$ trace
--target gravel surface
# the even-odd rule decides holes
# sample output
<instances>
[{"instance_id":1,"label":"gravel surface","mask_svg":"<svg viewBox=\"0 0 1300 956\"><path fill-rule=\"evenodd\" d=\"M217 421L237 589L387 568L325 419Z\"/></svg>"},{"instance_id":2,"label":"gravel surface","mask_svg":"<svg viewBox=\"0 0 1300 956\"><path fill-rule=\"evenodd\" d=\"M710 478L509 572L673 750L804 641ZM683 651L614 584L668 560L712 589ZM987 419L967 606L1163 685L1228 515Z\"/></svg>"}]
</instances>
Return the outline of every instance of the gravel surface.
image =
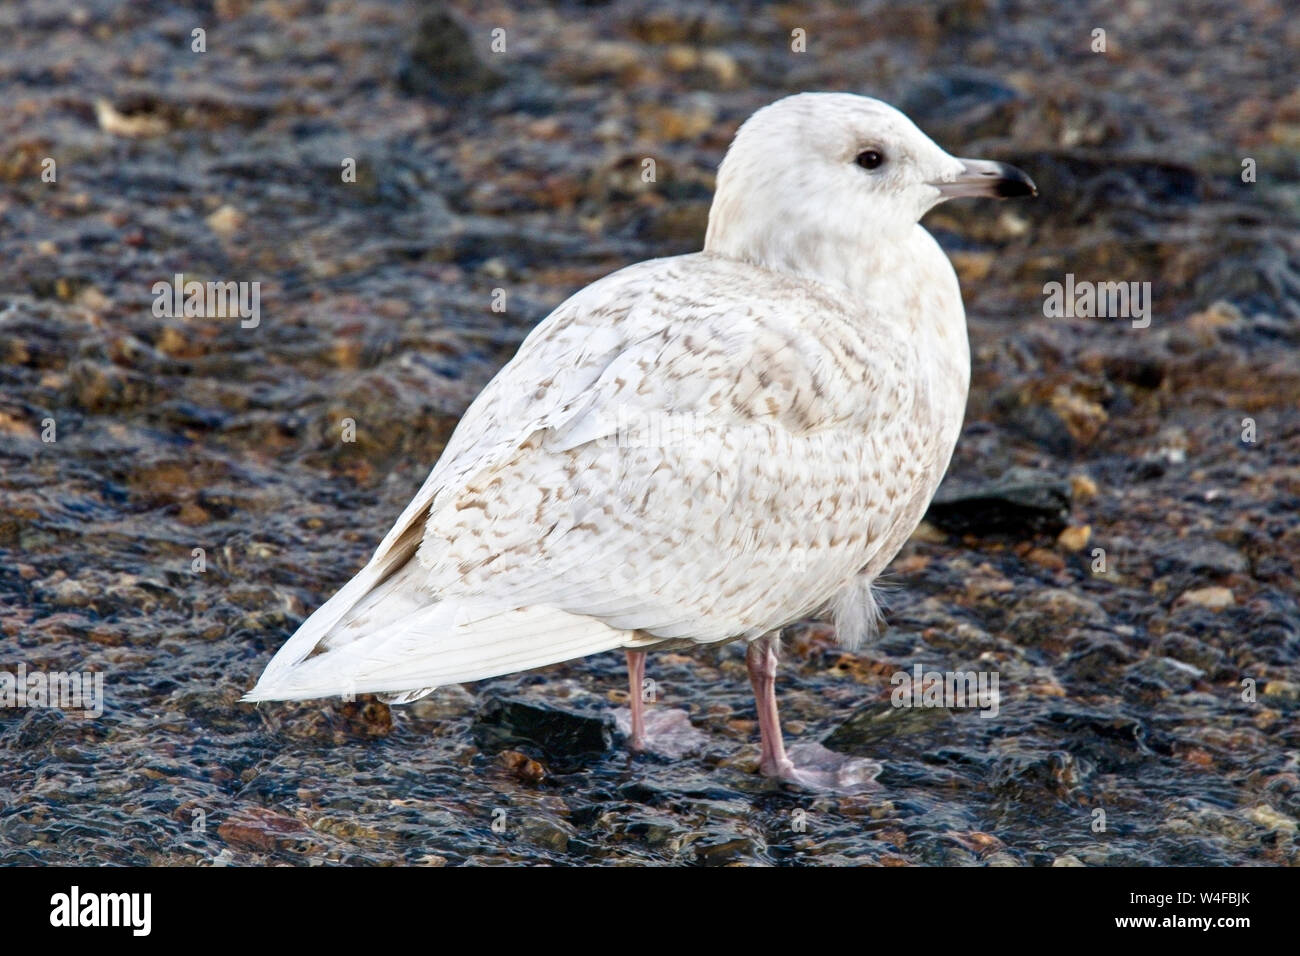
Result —
<instances>
[{"instance_id":1,"label":"gravel surface","mask_svg":"<svg viewBox=\"0 0 1300 956\"><path fill-rule=\"evenodd\" d=\"M1300 863L1300 618L1296 566L1300 550L1300 95L1294 73L1300 22L1279 2L729 4L617 2L544 5L214 0L209 3L13 0L0 14L0 640L0 670L101 672L104 713L0 706L0 862L37 863L1052 865ZM248 706L236 702L291 630L359 567L423 479L466 405L540 318L577 288L629 262L700 247L717 161L739 122L782 94L818 88L870 93L897 104L952 153L1015 162L1039 183L1037 202L946 205L925 220L957 264L968 308L975 371L966 423L940 502L887 574L888 625L876 643L850 656L815 622L789 629L779 687L788 735L882 762L878 789L851 797L802 793L758 778L755 718L739 645L650 657L658 707L685 709L700 739L683 757L627 757L611 717L626 700L620 654L440 691L403 709L370 699ZM1044 316L1045 283L1150 282L1150 320ZM997 714L989 708L893 707L896 676L917 668L997 674ZM233 315L157 316L154 283L185 280L261 283L256 327Z\"/></svg>"}]
</instances>

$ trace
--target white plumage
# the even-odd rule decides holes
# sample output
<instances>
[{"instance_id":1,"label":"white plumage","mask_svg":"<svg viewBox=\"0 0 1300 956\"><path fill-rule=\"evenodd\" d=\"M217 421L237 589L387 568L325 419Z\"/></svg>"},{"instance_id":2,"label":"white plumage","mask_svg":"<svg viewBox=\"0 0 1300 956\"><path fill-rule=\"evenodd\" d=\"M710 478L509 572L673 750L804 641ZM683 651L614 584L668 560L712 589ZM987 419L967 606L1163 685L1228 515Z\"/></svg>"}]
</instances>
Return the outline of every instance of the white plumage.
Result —
<instances>
[{"instance_id":1,"label":"white plumage","mask_svg":"<svg viewBox=\"0 0 1300 956\"><path fill-rule=\"evenodd\" d=\"M579 291L544 320L469 408L428 479L361 572L305 622L274 658L246 700L293 699L381 691L409 700L440 684L481 679L617 648L640 650L666 643L757 639L822 609L832 610L843 641L855 646L875 623L870 584L913 531L943 475L960 428L969 380L969 355L959 288L950 263L917 219L938 200L1007 181L1006 167L952 159L892 107L845 94L803 94L762 109L742 127L721 168L704 252L631 265ZM886 157L878 169L863 168L862 151L870 147Z\"/></svg>"}]
</instances>

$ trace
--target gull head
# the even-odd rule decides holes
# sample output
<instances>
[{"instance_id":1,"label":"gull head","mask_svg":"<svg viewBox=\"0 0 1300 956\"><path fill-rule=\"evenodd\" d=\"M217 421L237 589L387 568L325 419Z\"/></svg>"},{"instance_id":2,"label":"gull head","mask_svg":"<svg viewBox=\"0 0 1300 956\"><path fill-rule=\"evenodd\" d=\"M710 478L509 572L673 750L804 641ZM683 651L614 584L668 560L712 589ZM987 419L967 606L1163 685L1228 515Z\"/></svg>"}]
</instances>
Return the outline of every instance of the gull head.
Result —
<instances>
[{"instance_id":1,"label":"gull head","mask_svg":"<svg viewBox=\"0 0 1300 956\"><path fill-rule=\"evenodd\" d=\"M776 268L797 266L799 261L847 253L914 230L924 213L947 199L968 196L1008 197L1037 194L1036 186L1023 171L1002 163L952 157L924 134L906 115L877 99L842 93L806 93L787 97L757 111L740 127L719 169L716 193L710 212L705 251Z\"/></svg>"}]
</instances>

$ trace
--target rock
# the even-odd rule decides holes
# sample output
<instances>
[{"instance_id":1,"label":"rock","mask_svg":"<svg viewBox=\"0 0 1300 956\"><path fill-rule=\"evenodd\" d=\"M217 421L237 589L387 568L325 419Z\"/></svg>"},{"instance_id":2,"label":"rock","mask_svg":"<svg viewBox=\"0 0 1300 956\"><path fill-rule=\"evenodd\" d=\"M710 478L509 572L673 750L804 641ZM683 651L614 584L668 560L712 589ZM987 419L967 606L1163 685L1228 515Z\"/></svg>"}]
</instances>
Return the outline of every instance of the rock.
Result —
<instances>
[{"instance_id":1,"label":"rock","mask_svg":"<svg viewBox=\"0 0 1300 956\"><path fill-rule=\"evenodd\" d=\"M1003 576L987 565L983 565L975 569L975 573L968 576L965 588L966 594L973 600L1014 591L1015 585L1011 580Z\"/></svg>"},{"instance_id":2,"label":"rock","mask_svg":"<svg viewBox=\"0 0 1300 956\"><path fill-rule=\"evenodd\" d=\"M1098 493L1098 486L1089 476L1080 474L1071 477L1070 482L1071 492L1073 500L1084 501L1095 497Z\"/></svg>"},{"instance_id":3,"label":"rock","mask_svg":"<svg viewBox=\"0 0 1300 956\"><path fill-rule=\"evenodd\" d=\"M545 767L539 762L518 751L512 750L506 750L498 754L498 762L522 782L533 784L541 782L546 776Z\"/></svg>"},{"instance_id":4,"label":"rock","mask_svg":"<svg viewBox=\"0 0 1300 956\"><path fill-rule=\"evenodd\" d=\"M1269 698L1273 698L1279 701L1300 702L1300 683L1280 680L1269 680L1263 685L1262 696Z\"/></svg>"},{"instance_id":5,"label":"rock","mask_svg":"<svg viewBox=\"0 0 1300 956\"><path fill-rule=\"evenodd\" d=\"M724 49L706 49L701 56L700 65L716 79L718 86L724 89L735 88L742 77L740 67L735 57Z\"/></svg>"},{"instance_id":6,"label":"rock","mask_svg":"<svg viewBox=\"0 0 1300 956\"><path fill-rule=\"evenodd\" d=\"M1133 661L1134 655L1128 646L1114 635L1106 631L1085 628L1071 632L1067 639L1069 655L1063 663L1063 668L1070 679L1099 684L1108 684L1118 680L1124 667Z\"/></svg>"},{"instance_id":7,"label":"rock","mask_svg":"<svg viewBox=\"0 0 1300 956\"><path fill-rule=\"evenodd\" d=\"M1102 194L1131 197L1142 203L1192 204L1203 193L1207 176L1189 164L1156 158L1135 157L1129 158L1081 150L1018 154L1017 164L1032 170L1043 195L1067 195L1081 208L1087 203L1096 202ZM1109 135L1103 128L1092 133L1100 139Z\"/></svg>"},{"instance_id":8,"label":"rock","mask_svg":"<svg viewBox=\"0 0 1300 956\"><path fill-rule=\"evenodd\" d=\"M1201 606L1217 610L1233 606L1236 602L1231 589L1219 586L1214 586L1185 592L1177 599L1176 604L1189 604Z\"/></svg>"},{"instance_id":9,"label":"rock","mask_svg":"<svg viewBox=\"0 0 1300 956\"><path fill-rule=\"evenodd\" d=\"M423 720L444 719L463 716L472 712L475 702L474 696L461 685L453 684L437 688L430 694L402 707L415 718Z\"/></svg>"},{"instance_id":10,"label":"rock","mask_svg":"<svg viewBox=\"0 0 1300 956\"><path fill-rule=\"evenodd\" d=\"M243 228L247 217L232 205L227 204L222 206L206 217L206 223L213 232L224 238L229 238Z\"/></svg>"},{"instance_id":11,"label":"rock","mask_svg":"<svg viewBox=\"0 0 1300 956\"><path fill-rule=\"evenodd\" d=\"M19 720L7 721L0 736L0 749L15 751L33 750L50 742L70 728L72 721L59 709L49 709L29 708L26 714Z\"/></svg>"},{"instance_id":12,"label":"rock","mask_svg":"<svg viewBox=\"0 0 1300 956\"><path fill-rule=\"evenodd\" d=\"M691 10L670 4L644 4L640 10L635 7L627 22L627 27L630 33L645 44L656 46L677 43L699 44L716 42L722 37L723 25L719 20L722 8L716 8L709 12Z\"/></svg>"},{"instance_id":13,"label":"rock","mask_svg":"<svg viewBox=\"0 0 1300 956\"><path fill-rule=\"evenodd\" d=\"M1154 685L1167 691L1176 693L1190 690L1206 676L1202 670L1190 664L1167 657L1149 657L1134 664L1127 668L1126 678L1148 686Z\"/></svg>"},{"instance_id":14,"label":"rock","mask_svg":"<svg viewBox=\"0 0 1300 956\"><path fill-rule=\"evenodd\" d=\"M392 717L390 707L371 695L363 695L352 701L344 701L337 705L337 716L343 732L365 738L386 737L392 731Z\"/></svg>"},{"instance_id":15,"label":"rock","mask_svg":"<svg viewBox=\"0 0 1300 956\"><path fill-rule=\"evenodd\" d=\"M929 733L945 728L955 720L948 709L940 707L896 707L891 704L875 702L859 708L825 739L825 747L848 753L857 753L870 748L882 741L898 737Z\"/></svg>"},{"instance_id":16,"label":"rock","mask_svg":"<svg viewBox=\"0 0 1300 956\"><path fill-rule=\"evenodd\" d=\"M644 51L640 45L625 41L599 41L583 45L580 49L569 49L559 55L556 63L569 77L580 82L584 82L632 76L645 65Z\"/></svg>"},{"instance_id":17,"label":"rock","mask_svg":"<svg viewBox=\"0 0 1300 956\"><path fill-rule=\"evenodd\" d=\"M326 834L350 842L361 840L378 840L393 839L395 834L383 831L376 827L367 825L357 819L326 816L315 819L310 826L316 832Z\"/></svg>"},{"instance_id":18,"label":"rock","mask_svg":"<svg viewBox=\"0 0 1300 956\"><path fill-rule=\"evenodd\" d=\"M398 86L409 95L422 95L451 100L490 92L503 84L504 78L479 59L475 52L476 46L486 48L486 43L477 44L467 31L445 6L436 3L416 24L414 40L399 69L397 79Z\"/></svg>"},{"instance_id":19,"label":"rock","mask_svg":"<svg viewBox=\"0 0 1300 956\"><path fill-rule=\"evenodd\" d=\"M699 831L683 825L680 821L670 816L648 816L635 818L627 824L626 831L629 836L641 838L647 846L677 855L702 836Z\"/></svg>"},{"instance_id":20,"label":"rock","mask_svg":"<svg viewBox=\"0 0 1300 956\"><path fill-rule=\"evenodd\" d=\"M990 789L999 796L1017 801L1032 802L1048 799L1065 799L1078 784L1079 768L1072 754L1062 751L1003 754L997 757L990 772Z\"/></svg>"},{"instance_id":21,"label":"rock","mask_svg":"<svg viewBox=\"0 0 1300 956\"><path fill-rule=\"evenodd\" d=\"M734 57L723 49L711 49L699 50L692 46L679 44L668 47L663 56L663 65L672 73L683 74L692 87L698 89L719 89L734 88L740 77L740 68Z\"/></svg>"},{"instance_id":22,"label":"rock","mask_svg":"<svg viewBox=\"0 0 1300 956\"><path fill-rule=\"evenodd\" d=\"M1218 541L1203 541L1158 552L1153 562L1153 568L1159 576L1179 571L1195 574L1224 575L1247 572L1249 564L1245 556L1238 551Z\"/></svg>"},{"instance_id":23,"label":"rock","mask_svg":"<svg viewBox=\"0 0 1300 956\"><path fill-rule=\"evenodd\" d=\"M1023 865L1016 857L1005 851L999 851L990 855L985 861L988 866L993 867L1019 867Z\"/></svg>"},{"instance_id":24,"label":"rock","mask_svg":"<svg viewBox=\"0 0 1300 956\"><path fill-rule=\"evenodd\" d=\"M994 254L987 252L969 252L960 250L951 252L950 257L962 285L983 282L991 270L995 260Z\"/></svg>"},{"instance_id":25,"label":"rock","mask_svg":"<svg viewBox=\"0 0 1300 956\"><path fill-rule=\"evenodd\" d=\"M1126 755L1132 757L1145 757L1150 753L1146 745L1146 729L1138 720L1123 714L1114 714L1108 711L1088 710L1079 705L1064 704L1048 714L1047 719L1052 725L1065 731L1073 738L1097 742L1119 749Z\"/></svg>"},{"instance_id":26,"label":"rock","mask_svg":"<svg viewBox=\"0 0 1300 956\"><path fill-rule=\"evenodd\" d=\"M320 842L318 838L308 826L299 820L260 806L248 806L238 809L218 826L217 835L226 843L236 847L257 851L269 851L289 845Z\"/></svg>"},{"instance_id":27,"label":"rock","mask_svg":"<svg viewBox=\"0 0 1300 956\"><path fill-rule=\"evenodd\" d=\"M694 248L702 244L708 221L708 204L704 202L682 202L654 210L647 214L636 228L637 236L664 242L674 242Z\"/></svg>"},{"instance_id":28,"label":"rock","mask_svg":"<svg viewBox=\"0 0 1300 956\"><path fill-rule=\"evenodd\" d=\"M1297 821L1267 805L1260 805L1249 810L1246 815L1250 820L1271 831L1277 831L1295 835L1297 831Z\"/></svg>"},{"instance_id":29,"label":"rock","mask_svg":"<svg viewBox=\"0 0 1300 956\"><path fill-rule=\"evenodd\" d=\"M1206 834L1225 838L1233 842L1240 843L1258 838L1258 833L1247 819L1241 814L1229 814L1217 808L1211 807L1190 807L1185 810L1183 815L1171 816L1161 823L1161 827L1184 836L1199 835Z\"/></svg>"},{"instance_id":30,"label":"rock","mask_svg":"<svg viewBox=\"0 0 1300 956\"><path fill-rule=\"evenodd\" d=\"M1050 399L1050 407L1064 425L1076 445L1081 447L1089 445L1095 441L1108 420L1108 414L1099 403L1062 385L1054 391Z\"/></svg>"},{"instance_id":31,"label":"rock","mask_svg":"<svg viewBox=\"0 0 1300 956\"><path fill-rule=\"evenodd\" d=\"M974 114L984 114L997 105L1014 101L1021 95L1017 91L1003 82L999 76L970 69L957 69L949 71L923 74L904 94L898 105L906 113L920 123L937 124Z\"/></svg>"},{"instance_id":32,"label":"rock","mask_svg":"<svg viewBox=\"0 0 1300 956\"><path fill-rule=\"evenodd\" d=\"M1202 311L1195 313L1187 318L1186 325L1188 329L1198 334L1206 345L1212 345L1214 341L1223 330L1238 329L1247 323L1240 309L1228 301L1218 300Z\"/></svg>"},{"instance_id":33,"label":"rock","mask_svg":"<svg viewBox=\"0 0 1300 956\"><path fill-rule=\"evenodd\" d=\"M1069 590L1058 588L1046 588L1035 591L1017 605L1008 622L1010 630L1019 641L1034 644L1060 640L1062 636L1075 627L1106 625L1109 616L1098 602Z\"/></svg>"},{"instance_id":34,"label":"rock","mask_svg":"<svg viewBox=\"0 0 1300 956\"><path fill-rule=\"evenodd\" d=\"M32 422L14 415L0 408L0 435L31 440L37 438L40 433Z\"/></svg>"},{"instance_id":35,"label":"rock","mask_svg":"<svg viewBox=\"0 0 1300 956\"><path fill-rule=\"evenodd\" d=\"M1231 677L1236 671L1225 669L1226 655L1222 650L1182 632L1170 631L1161 636L1156 650L1167 657L1193 665L1205 671L1211 681Z\"/></svg>"},{"instance_id":36,"label":"rock","mask_svg":"<svg viewBox=\"0 0 1300 956\"><path fill-rule=\"evenodd\" d=\"M1068 526L1071 492L1069 483L1044 474L1013 468L1001 478L986 485L970 488L942 487L929 507L926 518L931 524L951 534L1027 538L1042 534L1056 536Z\"/></svg>"},{"instance_id":37,"label":"rock","mask_svg":"<svg viewBox=\"0 0 1300 956\"><path fill-rule=\"evenodd\" d=\"M700 841L692 845L698 863L707 866L721 866L752 858L759 849L752 838L742 835L720 838L716 842Z\"/></svg>"},{"instance_id":38,"label":"rock","mask_svg":"<svg viewBox=\"0 0 1300 956\"><path fill-rule=\"evenodd\" d=\"M1025 560L1054 572L1064 571L1067 563L1060 554L1045 548L1034 547L1025 556Z\"/></svg>"},{"instance_id":39,"label":"rock","mask_svg":"<svg viewBox=\"0 0 1300 956\"><path fill-rule=\"evenodd\" d=\"M1007 428L1035 444L1051 458L1067 461L1079 455L1083 448L1078 436L1084 434L1079 428L1079 423L1086 423L1089 417L1088 410L1082 407L1072 408L1068 394L1056 396L1046 382L1034 387L1015 385L1005 386L993 393L992 405ZM1083 417L1072 423L1071 418L1081 412Z\"/></svg>"},{"instance_id":40,"label":"rock","mask_svg":"<svg viewBox=\"0 0 1300 956\"><path fill-rule=\"evenodd\" d=\"M1057 540L1059 545L1068 551L1077 552L1086 547L1091 537L1091 527L1087 525L1067 527L1060 533Z\"/></svg>"},{"instance_id":41,"label":"rock","mask_svg":"<svg viewBox=\"0 0 1300 956\"><path fill-rule=\"evenodd\" d=\"M518 825L519 834L531 843L559 853L564 853L568 851L570 840L576 836L576 830L569 823L547 816L525 816Z\"/></svg>"},{"instance_id":42,"label":"rock","mask_svg":"<svg viewBox=\"0 0 1300 956\"><path fill-rule=\"evenodd\" d=\"M1066 854L1058 856L1054 859L1051 865L1054 867L1085 867L1085 864L1077 857L1071 854Z\"/></svg>"},{"instance_id":43,"label":"rock","mask_svg":"<svg viewBox=\"0 0 1300 956\"><path fill-rule=\"evenodd\" d=\"M615 729L612 717L603 713L597 715L557 704L497 696L491 696L483 703L472 727L473 736L480 749L492 752L530 744L540 749L551 758L562 760L579 755L603 752L611 748Z\"/></svg>"},{"instance_id":44,"label":"rock","mask_svg":"<svg viewBox=\"0 0 1300 956\"><path fill-rule=\"evenodd\" d=\"M103 131L112 135L130 138L144 138L161 136L168 132L169 124L160 117L144 111L131 113L121 112L107 99L100 98L94 101L95 114L100 127Z\"/></svg>"}]
</instances>

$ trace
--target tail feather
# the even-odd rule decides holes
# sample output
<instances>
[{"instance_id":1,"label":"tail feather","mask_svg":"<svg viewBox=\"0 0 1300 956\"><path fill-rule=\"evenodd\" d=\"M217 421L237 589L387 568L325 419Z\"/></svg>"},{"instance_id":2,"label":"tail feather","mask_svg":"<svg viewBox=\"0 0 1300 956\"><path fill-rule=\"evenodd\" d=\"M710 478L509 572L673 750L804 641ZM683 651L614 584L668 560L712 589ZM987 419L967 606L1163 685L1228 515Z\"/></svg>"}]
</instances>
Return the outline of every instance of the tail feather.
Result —
<instances>
[{"instance_id":1,"label":"tail feather","mask_svg":"<svg viewBox=\"0 0 1300 956\"><path fill-rule=\"evenodd\" d=\"M635 646L646 641L635 632L615 628L595 618L540 605L509 609L473 601L439 600L423 586L428 574L415 556L424 525L413 505L373 556L371 562L313 614L278 651L244 701L305 699L359 693L383 693L396 703L414 700L439 685L472 681L556 663L620 647Z\"/></svg>"},{"instance_id":2,"label":"tail feather","mask_svg":"<svg viewBox=\"0 0 1300 956\"><path fill-rule=\"evenodd\" d=\"M394 693L414 700L415 692L451 683L467 682L547 665L638 643L636 633L613 628L598 620L547 607L531 607L482 613L451 601L424 607L385 626L312 656L281 666L269 666L258 684L244 697L245 701L306 699L354 693Z\"/></svg>"},{"instance_id":3,"label":"tail feather","mask_svg":"<svg viewBox=\"0 0 1300 956\"><path fill-rule=\"evenodd\" d=\"M334 631L342 625L357 620L357 612L363 607L372 606L374 598L392 578L402 572L409 574L419 563L413 559L420 539L420 526L418 522L406 528L387 548L382 546L363 569L302 623L298 629L274 656L259 680L258 687L274 686L284 679L287 673L319 648L328 647Z\"/></svg>"}]
</instances>

